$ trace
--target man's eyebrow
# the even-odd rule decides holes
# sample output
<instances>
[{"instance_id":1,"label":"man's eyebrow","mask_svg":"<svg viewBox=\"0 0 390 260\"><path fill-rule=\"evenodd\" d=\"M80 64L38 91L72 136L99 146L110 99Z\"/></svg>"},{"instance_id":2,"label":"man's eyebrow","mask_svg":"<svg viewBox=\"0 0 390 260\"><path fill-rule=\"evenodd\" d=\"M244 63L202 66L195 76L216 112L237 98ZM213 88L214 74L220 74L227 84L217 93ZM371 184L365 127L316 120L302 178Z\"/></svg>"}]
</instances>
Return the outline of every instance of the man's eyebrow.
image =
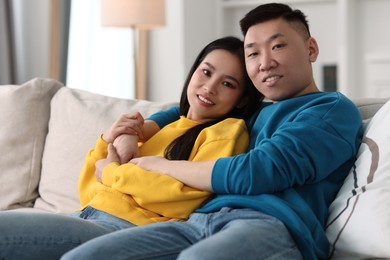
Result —
<instances>
[{"instance_id":1,"label":"man's eyebrow","mask_svg":"<svg viewBox=\"0 0 390 260\"><path fill-rule=\"evenodd\" d=\"M277 33L273 35L269 38L268 42L269 41L271 41L281 37L283 37L285 36L281 33Z\"/></svg>"},{"instance_id":2,"label":"man's eyebrow","mask_svg":"<svg viewBox=\"0 0 390 260\"><path fill-rule=\"evenodd\" d=\"M244 48L246 49L247 48L251 48L256 44L252 42L251 43L245 44Z\"/></svg>"},{"instance_id":3,"label":"man's eyebrow","mask_svg":"<svg viewBox=\"0 0 390 260\"><path fill-rule=\"evenodd\" d=\"M270 37L268 38L267 42L270 42L278 38L283 37L285 36L281 33L276 33L274 34ZM246 49L249 48L253 48L256 44L255 42L252 42L245 44L244 48Z\"/></svg>"}]
</instances>

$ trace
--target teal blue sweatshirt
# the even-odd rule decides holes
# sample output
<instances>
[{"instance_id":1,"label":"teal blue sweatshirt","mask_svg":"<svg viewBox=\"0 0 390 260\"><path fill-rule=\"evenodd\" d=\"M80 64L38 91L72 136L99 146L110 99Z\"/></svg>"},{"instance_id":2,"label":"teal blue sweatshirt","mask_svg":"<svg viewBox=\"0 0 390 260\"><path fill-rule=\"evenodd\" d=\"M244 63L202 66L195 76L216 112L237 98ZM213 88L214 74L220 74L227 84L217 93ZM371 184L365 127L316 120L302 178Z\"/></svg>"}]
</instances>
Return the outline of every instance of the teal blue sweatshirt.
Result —
<instances>
[{"instance_id":1,"label":"teal blue sweatshirt","mask_svg":"<svg viewBox=\"0 0 390 260\"><path fill-rule=\"evenodd\" d=\"M258 111L247 123L250 131L250 145L246 154L217 160L212 173L212 189L218 195L196 211L205 213L217 211L223 207L244 208L252 208L273 216L282 221L289 230L305 259L326 259L329 251L329 244L324 229L328 213L328 207L335 197L351 167L360 144L362 135L362 119L356 107L351 101L341 94L336 92L330 93L318 92L274 103L263 102ZM178 109L174 108L149 117L161 126L178 118Z\"/></svg>"}]
</instances>

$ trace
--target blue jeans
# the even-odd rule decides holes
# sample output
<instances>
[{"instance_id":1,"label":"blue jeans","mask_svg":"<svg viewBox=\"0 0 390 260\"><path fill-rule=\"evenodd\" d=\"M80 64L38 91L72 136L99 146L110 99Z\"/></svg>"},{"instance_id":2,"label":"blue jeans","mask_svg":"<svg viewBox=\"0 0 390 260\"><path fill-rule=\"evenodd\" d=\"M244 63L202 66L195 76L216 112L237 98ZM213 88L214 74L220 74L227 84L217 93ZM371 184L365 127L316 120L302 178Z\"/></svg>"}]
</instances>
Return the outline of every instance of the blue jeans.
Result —
<instances>
[{"instance_id":1,"label":"blue jeans","mask_svg":"<svg viewBox=\"0 0 390 260\"><path fill-rule=\"evenodd\" d=\"M225 259L303 259L299 251L285 226L275 218L257 211L249 209L239 209L223 208L218 212L207 214L193 213L187 222L166 222L117 231L89 241L65 254L61 260L88 259L110 259L114 260L125 259L182 259L186 260Z\"/></svg>"},{"instance_id":2,"label":"blue jeans","mask_svg":"<svg viewBox=\"0 0 390 260\"><path fill-rule=\"evenodd\" d=\"M88 207L83 212L66 215L47 213L32 213L5 211L0 213L0 259L12 260L13 259L38 259L43 260L58 259L66 252L89 240L109 233L121 229L135 226L128 222L103 212Z\"/></svg>"}]
</instances>

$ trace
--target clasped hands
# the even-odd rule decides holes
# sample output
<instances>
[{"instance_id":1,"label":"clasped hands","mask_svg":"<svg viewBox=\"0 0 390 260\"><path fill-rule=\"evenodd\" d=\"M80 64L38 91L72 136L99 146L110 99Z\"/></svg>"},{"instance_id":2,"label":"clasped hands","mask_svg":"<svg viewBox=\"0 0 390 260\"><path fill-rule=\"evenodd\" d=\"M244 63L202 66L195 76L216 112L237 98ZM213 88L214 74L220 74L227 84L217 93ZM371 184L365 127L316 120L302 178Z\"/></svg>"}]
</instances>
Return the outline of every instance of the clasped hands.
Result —
<instances>
[{"instance_id":1,"label":"clasped hands","mask_svg":"<svg viewBox=\"0 0 390 260\"><path fill-rule=\"evenodd\" d=\"M108 143L108 153L105 159L98 160L95 164L95 175L98 181L102 183L102 177L103 169L109 164L113 162L120 164L128 163L129 162L139 166L149 171L153 170L156 171L156 169L152 167L156 160L165 160L164 158L157 156L152 156L140 157L138 145L138 141L143 139L143 133L144 119L139 112L132 113L121 115L113 124L102 136L103 140Z\"/></svg>"}]
</instances>

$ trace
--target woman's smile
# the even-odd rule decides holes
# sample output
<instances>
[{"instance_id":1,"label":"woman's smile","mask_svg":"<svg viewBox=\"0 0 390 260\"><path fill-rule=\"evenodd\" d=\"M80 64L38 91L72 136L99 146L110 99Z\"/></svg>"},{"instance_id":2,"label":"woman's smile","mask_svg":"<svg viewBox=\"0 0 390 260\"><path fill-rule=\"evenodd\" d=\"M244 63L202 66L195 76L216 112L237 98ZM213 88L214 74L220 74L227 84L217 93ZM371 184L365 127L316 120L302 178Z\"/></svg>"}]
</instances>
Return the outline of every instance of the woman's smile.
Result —
<instances>
[{"instance_id":1,"label":"woman's smile","mask_svg":"<svg viewBox=\"0 0 390 260\"><path fill-rule=\"evenodd\" d=\"M198 98L201 102L201 104L205 103L205 105L212 105L216 104L209 99L201 95L197 95Z\"/></svg>"}]
</instances>

